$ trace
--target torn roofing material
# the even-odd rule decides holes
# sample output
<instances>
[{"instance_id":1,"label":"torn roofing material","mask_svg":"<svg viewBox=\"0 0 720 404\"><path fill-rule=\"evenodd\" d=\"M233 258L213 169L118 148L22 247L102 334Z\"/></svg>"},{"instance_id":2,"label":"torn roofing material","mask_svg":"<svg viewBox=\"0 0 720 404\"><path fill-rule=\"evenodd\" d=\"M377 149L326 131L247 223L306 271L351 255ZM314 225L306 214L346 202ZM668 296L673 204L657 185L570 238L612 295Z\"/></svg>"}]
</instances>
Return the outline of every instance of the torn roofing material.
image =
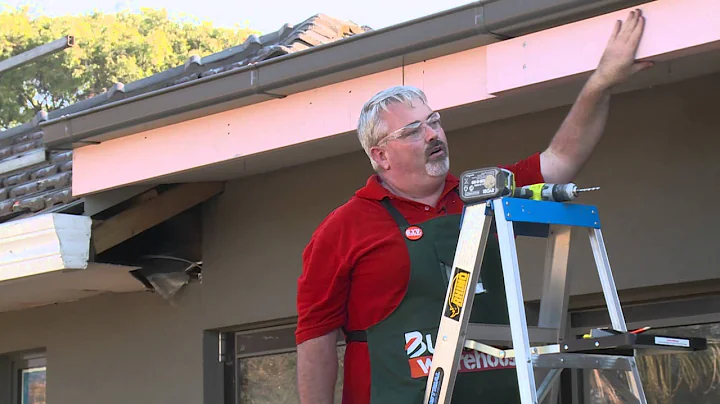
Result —
<instances>
[{"instance_id":1,"label":"torn roofing material","mask_svg":"<svg viewBox=\"0 0 720 404\"><path fill-rule=\"evenodd\" d=\"M71 188L72 178L72 150L46 150L40 123L58 117L94 108L118 100L181 84L262 61L297 52L368 31L368 27L318 14L294 26L285 23L278 31L260 36L252 35L242 44L205 57L192 56L185 64L130 83L116 83L106 92L53 111L40 111L32 121L0 132L0 223L44 212L59 211L73 207L83 201L72 196Z\"/></svg>"}]
</instances>

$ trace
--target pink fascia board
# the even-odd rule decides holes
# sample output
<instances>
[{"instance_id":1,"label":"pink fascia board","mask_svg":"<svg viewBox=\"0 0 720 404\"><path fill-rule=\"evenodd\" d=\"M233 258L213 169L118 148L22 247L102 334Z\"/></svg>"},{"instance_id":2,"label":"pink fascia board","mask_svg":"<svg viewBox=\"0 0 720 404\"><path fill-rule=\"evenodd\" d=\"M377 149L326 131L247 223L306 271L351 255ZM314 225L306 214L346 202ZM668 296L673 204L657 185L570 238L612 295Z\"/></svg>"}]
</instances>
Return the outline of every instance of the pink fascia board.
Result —
<instances>
[{"instance_id":1,"label":"pink fascia board","mask_svg":"<svg viewBox=\"0 0 720 404\"><path fill-rule=\"evenodd\" d=\"M379 91L392 86L404 84L417 86L425 91L433 108L442 109L489 98L485 85L485 48L478 48L354 79L272 100L110 140L96 145L90 145L75 149L73 163L73 195L80 196L132 184L227 161L353 131L355 131L361 108L366 101Z\"/></svg>"},{"instance_id":2,"label":"pink fascia board","mask_svg":"<svg viewBox=\"0 0 720 404\"><path fill-rule=\"evenodd\" d=\"M600 60L616 21L625 21L629 12L635 7L615 12L493 44L487 45L487 88L490 95L587 73L595 70ZM695 52L718 47L720 43L720 0L659 0L639 6L646 19L645 31L636 55L639 60L659 60L679 52Z\"/></svg>"}]
</instances>

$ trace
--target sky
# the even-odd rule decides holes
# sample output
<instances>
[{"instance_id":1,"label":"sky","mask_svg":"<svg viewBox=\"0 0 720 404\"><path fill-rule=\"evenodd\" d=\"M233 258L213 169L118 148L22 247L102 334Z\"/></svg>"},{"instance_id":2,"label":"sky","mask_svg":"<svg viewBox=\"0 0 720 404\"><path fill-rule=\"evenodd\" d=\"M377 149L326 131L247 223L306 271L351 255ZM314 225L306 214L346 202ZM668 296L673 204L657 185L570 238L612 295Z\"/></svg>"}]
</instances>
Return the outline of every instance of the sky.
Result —
<instances>
[{"instance_id":1,"label":"sky","mask_svg":"<svg viewBox=\"0 0 720 404\"><path fill-rule=\"evenodd\" d=\"M224 5L220 7L221 1L185 0L0 0L0 5L5 4L12 6L27 5L40 14L55 16L69 14L79 14L97 11L112 13L123 9L136 10L140 7L165 8L172 14L181 13L212 22L214 26L231 27L239 24L266 33L278 30L284 23L297 24L315 14L321 13L378 29L470 3L468 0L415 0L411 1L385 0L317 0L257 1L230 0Z\"/></svg>"}]
</instances>

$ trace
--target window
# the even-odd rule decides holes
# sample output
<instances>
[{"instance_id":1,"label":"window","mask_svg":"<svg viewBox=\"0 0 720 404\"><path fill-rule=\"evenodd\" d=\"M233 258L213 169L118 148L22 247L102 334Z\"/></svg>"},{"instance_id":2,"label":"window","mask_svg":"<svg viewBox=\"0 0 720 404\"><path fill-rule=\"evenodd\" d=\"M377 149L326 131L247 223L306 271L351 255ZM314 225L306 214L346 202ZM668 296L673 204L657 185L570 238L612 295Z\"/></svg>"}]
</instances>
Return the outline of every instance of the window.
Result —
<instances>
[{"instance_id":1,"label":"window","mask_svg":"<svg viewBox=\"0 0 720 404\"><path fill-rule=\"evenodd\" d=\"M282 404L299 403L296 385L296 351L291 352L243 358L238 360L238 371L240 391L239 404ZM338 371L338 380L335 391L335 402L341 402L344 346L338 346L338 353L339 366Z\"/></svg>"},{"instance_id":2,"label":"window","mask_svg":"<svg viewBox=\"0 0 720 404\"><path fill-rule=\"evenodd\" d=\"M704 337L709 345L705 351L675 353L670 351L651 355L640 355L637 360L647 401L655 404L686 403L700 404L720 403L720 295L701 295L692 297L646 299L635 303L623 303L623 311L629 329L651 326L648 332L683 337ZM232 333L233 350L232 393L232 404L298 403L296 377L295 324ZM565 369L561 375L561 402L589 404L624 404L638 402L632 398L624 372L592 369ZM590 329L609 326L610 320L606 308L593 305L587 308L570 311L570 335L582 335ZM341 402L344 344L338 340L338 378L335 402ZM530 304L528 313L538 311Z\"/></svg>"},{"instance_id":3,"label":"window","mask_svg":"<svg viewBox=\"0 0 720 404\"><path fill-rule=\"evenodd\" d=\"M12 404L46 404L46 359L43 353L31 352L29 353L21 353L10 356L12 371L11 380Z\"/></svg>"},{"instance_id":4,"label":"window","mask_svg":"<svg viewBox=\"0 0 720 404\"><path fill-rule=\"evenodd\" d=\"M638 357L637 361L646 397L648 402L660 404L681 403L707 404L720 402L720 344L720 323L712 323L686 326L670 327L651 330L655 333L664 333L675 336L708 338L707 350L688 353L672 353L643 356ZM604 370L590 370L589 375L589 403L606 403L615 404L635 402L627 387L627 380L624 372Z\"/></svg>"},{"instance_id":5,"label":"window","mask_svg":"<svg viewBox=\"0 0 720 404\"><path fill-rule=\"evenodd\" d=\"M299 403L297 391L296 366L297 360L294 332L295 326L288 325L278 327L235 333L235 350L236 404L292 404ZM335 402L341 402L343 378L343 360L345 348L343 341L338 341L338 378L335 391Z\"/></svg>"},{"instance_id":6,"label":"window","mask_svg":"<svg viewBox=\"0 0 720 404\"><path fill-rule=\"evenodd\" d=\"M636 360L647 402L660 404L681 403L703 404L720 402L720 295L699 293L692 297L689 292L687 297L681 296L670 299L647 299L633 304L627 303L622 306L629 329L650 326L649 334L663 334L681 337L701 337L707 339L707 350L693 352L662 351L651 353L641 350ZM573 386L584 404L606 403L611 404L637 403L631 394L625 372L612 370L583 369L577 381ZM578 335L592 328L609 326L610 321L605 307L581 310L571 314L572 334Z\"/></svg>"}]
</instances>

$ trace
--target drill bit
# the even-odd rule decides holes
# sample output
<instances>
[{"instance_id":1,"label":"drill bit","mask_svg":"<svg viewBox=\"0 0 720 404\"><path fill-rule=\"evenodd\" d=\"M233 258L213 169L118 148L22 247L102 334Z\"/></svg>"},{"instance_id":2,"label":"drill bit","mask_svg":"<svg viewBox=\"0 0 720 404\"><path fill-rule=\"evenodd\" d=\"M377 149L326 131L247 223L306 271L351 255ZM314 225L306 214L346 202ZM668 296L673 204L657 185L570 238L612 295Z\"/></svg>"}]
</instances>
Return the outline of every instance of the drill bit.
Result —
<instances>
[{"instance_id":1,"label":"drill bit","mask_svg":"<svg viewBox=\"0 0 720 404\"><path fill-rule=\"evenodd\" d=\"M600 189L599 185L598 187L580 188L576 190L577 193L584 192L586 192L598 190Z\"/></svg>"}]
</instances>

